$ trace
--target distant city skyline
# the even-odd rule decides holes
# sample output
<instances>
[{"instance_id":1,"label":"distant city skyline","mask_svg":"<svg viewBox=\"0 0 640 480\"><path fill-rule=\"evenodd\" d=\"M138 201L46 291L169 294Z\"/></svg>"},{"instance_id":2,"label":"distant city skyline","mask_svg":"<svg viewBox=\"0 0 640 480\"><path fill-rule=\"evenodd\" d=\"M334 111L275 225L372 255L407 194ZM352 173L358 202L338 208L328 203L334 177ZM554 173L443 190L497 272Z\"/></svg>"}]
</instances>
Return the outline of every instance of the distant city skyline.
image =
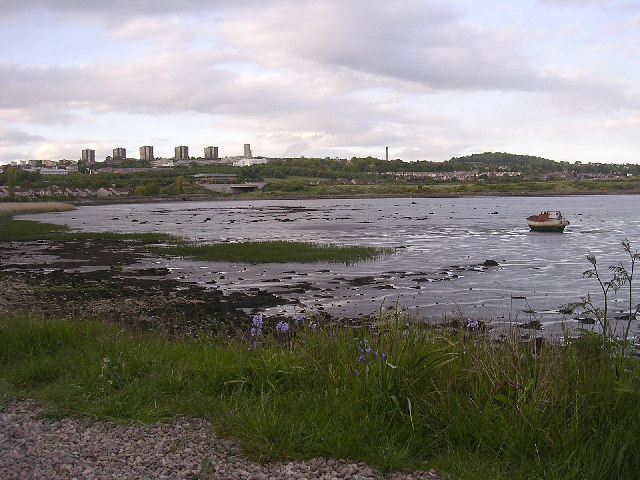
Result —
<instances>
[{"instance_id":1,"label":"distant city skyline","mask_svg":"<svg viewBox=\"0 0 640 480\"><path fill-rule=\"evenodd\" d=\"M134 2L89 2L81 0L4 0L0 12L0 164L27 159L77 159L82 149L94 149L98 160L112 154L114 148L126 148L130 156L142 145L154 145L156 157L171 158L177 145L186 145L195 157L214 144L222 156L243 155L244 142L257 146L252 154L267 157L385 157L388 145L390 159L442 161L474 153L505 152L571 162L640 163L640 3L632 0L473 0L383 2L323 0L248 2L185 0L142 0Z\"/></svg>"}]
</instances>

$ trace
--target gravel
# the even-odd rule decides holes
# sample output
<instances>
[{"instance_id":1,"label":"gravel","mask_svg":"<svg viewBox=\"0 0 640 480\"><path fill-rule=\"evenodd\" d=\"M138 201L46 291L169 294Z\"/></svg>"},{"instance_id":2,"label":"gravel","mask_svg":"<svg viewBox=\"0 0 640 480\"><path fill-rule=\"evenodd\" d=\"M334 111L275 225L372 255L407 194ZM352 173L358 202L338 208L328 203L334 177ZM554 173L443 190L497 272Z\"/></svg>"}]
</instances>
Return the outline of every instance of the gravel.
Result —
<instances>
[{"instance_id":1,"label":"gravel","mask_svg":"<svg viewBox=\"0 0 640 480\"><path fill-rule=\"evenodd\" d=\"M12 403L0 412L0 476L3 480L24 479L205 479L259 480L282 479L343 479L362 480L375 479L414 480L441 479L434 470L391 474L386 477L365 464L341 460L317 458L305 461L259 464L244 457L236 443L228 439L216 437L210 424L203 419L180 417L169 424L139 425L122 425L111 422L93 422L79 418L50 419L38 417L40 410L32 400Z\"/></svg>"}]
</instances>

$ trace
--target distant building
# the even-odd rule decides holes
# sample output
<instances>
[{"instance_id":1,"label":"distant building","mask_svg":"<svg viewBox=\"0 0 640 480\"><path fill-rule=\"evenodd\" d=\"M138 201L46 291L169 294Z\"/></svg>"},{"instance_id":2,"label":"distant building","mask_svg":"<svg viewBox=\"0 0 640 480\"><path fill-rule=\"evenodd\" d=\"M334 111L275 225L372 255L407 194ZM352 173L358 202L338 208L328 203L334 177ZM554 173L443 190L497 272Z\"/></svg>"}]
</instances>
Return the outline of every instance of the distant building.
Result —
<instances>
[{"instance_id":1,"label":"distant building","mask_svg":"<svg viewBox=\"0 0 640 480\"><path fill-rule=\"evenodd\" d=\"M117 162L121 162L121 161L126 159L126 149L121 147L117 147L113 149L113 152L112 159Z\"/></svg>"},{"instance_id":2,"label":"distant building","mask_svg":"<svg viewBox=\"0 0 640 480\"><path fill-rule=\"evenodd\" d=\"M143 146L139 148L139 152L140 160L154 161L154 157L153 146Z\"/></svg>"},{"instance_id":3,"label":"distant building","mask_svg":"<svg viewBox=\"0 0 640 480\"><path fill-rule=\"evenodd\" d=\"M209 146L204 148L204 159L207 160L217 160L219 159L218 152L218 147L214 146Z\"/></svg>"},{"instance_id":4,"label":"distant building","mask_svg":"<svg viewBox=\"0 0 640 480\"><path fill-rule=\"evenodd\" d=\"M39 172L43 175L65 175L69 173L69 171L65 169L49 168L38 168Z\"/></svg>"},{"instance_id":5,"label":"distant building","mask_svg":"<svg viewBox=\"0 0 640 480\"><path fill-rule=\"evenodd\" d=\"M83 149L82 152L82 159L85 163L87 165L91 165L95 163L95 150L93 149Z\"/></svg>"},{"instance_id":6,"label":"distant building","mask_svg":"<svg viewBox=\"0 0 640 480\"><path fill-rule=\"evenodd\" d=\"M174 153L174 158L175 162L185 161L190 159L188 151L188 146L178 146L174 149L175 155Z\"/></svg>"},{"instance_id":7,"label":"distant building","mask_svg":"<svg viewBox=\"0 0 640 480\"><path fill-rule=\"evenodd\" d=\"M175 166L175 162L173 158L158 158L152 161L151 162L151 166L154 168L173 167Z\"/></svg>"},{"instance_id":8,"label":"distant building","mask_svg":"<svg viewBox=\"0 0 640 480\"><path fill-rule=\"evenodd\" d=\"M252 155L251 151L250 144L244 144L244 157L247 158L253 158Z\"/></svg>"},{"instance_id":9,"label":"distant building","mask_svg":"<svg viewBox=\"0 0 640 480\"><path fill-rule=\"evenodd\" d=\"M268 159L262 158L254 159L252 158L240 157L232 160L233 167L234 166L240 166L238 167L260 164L264 164L268 162Z\"/></svg>"}]
</instances>

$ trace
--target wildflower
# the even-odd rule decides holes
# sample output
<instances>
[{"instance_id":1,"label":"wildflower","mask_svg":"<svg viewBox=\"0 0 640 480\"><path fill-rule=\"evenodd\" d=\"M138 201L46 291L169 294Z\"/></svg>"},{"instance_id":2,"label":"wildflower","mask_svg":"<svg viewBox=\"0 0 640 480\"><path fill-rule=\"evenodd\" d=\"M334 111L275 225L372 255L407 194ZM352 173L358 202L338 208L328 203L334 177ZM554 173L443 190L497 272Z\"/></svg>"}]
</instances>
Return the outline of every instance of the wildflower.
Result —
<instances>
[{"instance_id":1,"label":"wildflower","mask_svg":"<svg viewBox=\"0 0 640 480\"><path fill-rule=\"evenodd\" d=\"M289 328L289 324L287 322L279 321L275 328L277 332L282 333L283 333L287 332Z\"/></svg>"},{"instance_id":2,"label":"wildflower","mask_svg":"<svg viewBox=\"0 0 640 480\"><path fill-rule=\"evenodd\" d=\"M299 314L294 317L295 324L296 326L300 324L304 319L304 315L300 314Z\"/></svg>"},{"instance_id":3,"label":"wildflower","mask_svg":"<svg viewBox=\"0 0 640 480\"><path fill-rule=\"evenodd\" d=\"M263 323L263 319L262 314L259 314L254 316L252 322L253 327L252 327L250 331L251 335L252 336L256 337L261 335L262 331Z\"/></svg>"},{"instance_id":4,"label":"wildflower","mask_svg":"<svg viewBox=\"0 0 640 480\"><path fill-rule=\"evenodd\" d=\"M365 363L366 363L366 356L363 354L358 357L358 361Z\"/></svg>"},{"instance_id":5,"label":"wildflower","mask_svg":"<svg viewBox=\"0 0 640 480\"><path fill-rule=\"evenodd\" d=\"M367 339L364 339L364 341L361 341L359 344L358 348L362 353L366 354L370 354L371 352L371 348L369 344Z\"/></svg>"},{"instance_id":6,"label":"wildflower","mask_svg":"<svg viewBox=\"0 0 640 480\"><path fill-rule=\"evenodd\" d=\"M476 319L468 319L467 322L467 328L473 329L478 328L479 324L478 320Z\"/></svg>"},{"instance_id":7,"label":"wildflower","mask_svg":"<svg viewBox=\"0 0 640 480\"><path fill-rule=\"evenodd\" d=\"M359 370L357 369L355 369L354 372L355 375L358 375L359 374Z\"/></svg>"},{"instance_id":8,"label":"wildflower","mask_svg":"<svg viewBox=\"0 0 640 480\"><path fill-rule=\"evenodd\" d=\"M386 353L382 353L381 356L382 359L386 359L387 356Z\"/></svg>"}]
</instances>

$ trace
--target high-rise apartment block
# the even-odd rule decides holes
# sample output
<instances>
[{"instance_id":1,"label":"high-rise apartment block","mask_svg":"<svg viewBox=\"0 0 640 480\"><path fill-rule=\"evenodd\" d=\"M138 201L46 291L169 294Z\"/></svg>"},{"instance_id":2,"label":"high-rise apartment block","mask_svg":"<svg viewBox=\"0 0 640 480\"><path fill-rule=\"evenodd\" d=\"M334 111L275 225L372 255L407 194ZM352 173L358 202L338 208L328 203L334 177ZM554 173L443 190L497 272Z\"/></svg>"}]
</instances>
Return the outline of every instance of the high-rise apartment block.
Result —
<instances>
[{"instance_id":1,"label":"high-rise apartment block","mask_svg":"<svg viewBox=\"0 0 640 480\"><path fill-rule=\"evenodd\" d=\"M176 162L183 161L187 161L190 159L188 151L188 146L177 146L174 150L175 154L174 155L174 159Z\"/></svg>"},{"instance_id":2,"label":"high-rise apartment block","mask_svg":"<svg viewBox=\"0 0 640 480\"><path fill-rule=\"evenodd\" d=\"M244 144L244 157L247 158L253 158L252 155L251 151L250 144Z\"/></svg>"},{"instance_id":3,"label":"high-rise apartment block","mask_svg":"<svg viewBox=\"0 0 640 480\"><path fill-rule=\"evenodd\" d=\"M95 150L93 149L83 149L82 152L82 161L87 165L91 165L95 163Z\"/></svg>"},{"instance_id":4,"label":"high-rise apartment block","mask_svg":"<svg viewBox=\"0 0 640 480\"><path fill-rule=\"evenodd\" d=\"M204 148L204 156L205 160L217 160L219 159L218 152L218 147L214 146L209 146Z\"/></svg>"},{"instance_id":5,"label":"high-rise apartment block","mask_svg":"<svg viewBox=\"0 0 640 480\"><path fill-rule=\"evenodd\" d=\"M154 161L154 157L153 146L143 146L139 148L139 152L140 160Z\"/></svg>"},{"instance_id":6,"label":"high-rise apartment block","mask_svg":"<svg viewBox=\"0 0 640 480\"><path fill-rule=\"evenodd\" d=\"M113 153L112 158L115 161L121 161L126 159L126 149L121 147L117 147L113 149Z\"/></svg>"}]
</instances>

